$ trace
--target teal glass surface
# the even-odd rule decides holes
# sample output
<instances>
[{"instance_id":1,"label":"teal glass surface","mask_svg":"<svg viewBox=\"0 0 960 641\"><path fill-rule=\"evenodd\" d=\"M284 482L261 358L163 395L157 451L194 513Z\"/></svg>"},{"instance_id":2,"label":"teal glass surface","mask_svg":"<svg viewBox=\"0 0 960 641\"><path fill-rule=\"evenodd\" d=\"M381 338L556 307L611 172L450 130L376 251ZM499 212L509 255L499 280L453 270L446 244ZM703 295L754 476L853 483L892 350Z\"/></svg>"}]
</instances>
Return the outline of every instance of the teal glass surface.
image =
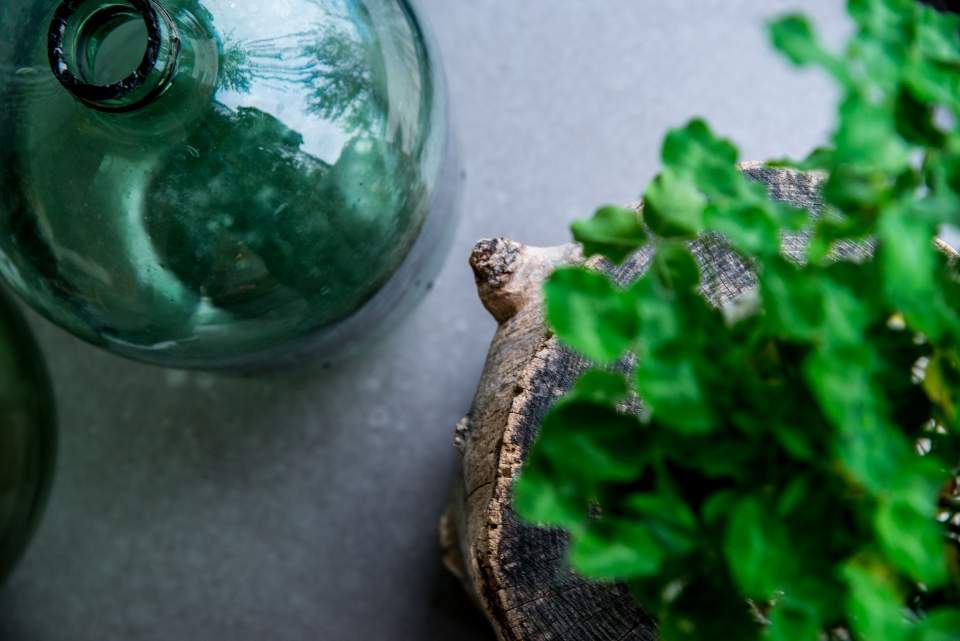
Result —
<instances>
[{"instance_id":1,"label":"teal glass surface","mask_svg":"<svg viewBox=\"0 0 960 641\"><path fill-rule=\"evenodd\" d=\"M51 480L55 459L55 410L49 380L41 354L21 315L6 295L0 294L0 582L6 577L24 551L45 504Z\"/></svg>"},{"instance_id":2,"label":"teal glass surface","mask_svg":"<svg viewBox=\"0 0 960 641\"><path fill-rule=\"evenodd\" d=\"M131 358L162 365L207 368L258 363L310 351L334 354L389 323L430 285L454 221L454 186L442 77L418 19L405 0L63 0L6 0L0 8L0 275L40 313L78 336Z\"/></svg>"}]
</instances>

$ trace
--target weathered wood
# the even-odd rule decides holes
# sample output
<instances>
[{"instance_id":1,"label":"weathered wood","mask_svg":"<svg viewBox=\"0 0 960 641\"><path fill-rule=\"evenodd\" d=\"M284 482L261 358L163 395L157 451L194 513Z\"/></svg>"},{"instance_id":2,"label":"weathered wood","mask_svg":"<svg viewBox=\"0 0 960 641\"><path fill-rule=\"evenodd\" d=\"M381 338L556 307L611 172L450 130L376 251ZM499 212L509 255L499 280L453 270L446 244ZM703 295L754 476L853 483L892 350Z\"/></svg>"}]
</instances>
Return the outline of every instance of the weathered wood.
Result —
<instances>
[{"instance_id":1,"label":"weathered wood","mask_svg":"<svg viewBox=\"0 0 960 641\"><path fill-rule=\"evenodd\" d=\"M519 521L511 506L512 485L539 430L540 422L556 398L564 394L588 364L558 343L546 329L541 292L544 280L558 265L584 262L576 246L533 248L505 239L480 241L471 258L481 299L499 323L472 408L456 429L456 445L462 456L462 471L440 529L446 563L482 608L502 641L638 641L655 639L655 625L621 585L590 583L572 573L565 563L568 539L560 531L536 528ZM741 259L718 238L705 238L691 244L703 272L703 291L714 304L721 305L755 287L755 277ZM822 176L747 164L741 168L750 178L766 184L772 197L810 210L815 216L821 207ZM611 273L621 282L633 281L647 269L651 252L642 251ZM799 236L784 238L784 254L801 261L807 239ZM871 248L848 243L837 250L842 256L866 256Z\"/></svg>"}]
</instances>

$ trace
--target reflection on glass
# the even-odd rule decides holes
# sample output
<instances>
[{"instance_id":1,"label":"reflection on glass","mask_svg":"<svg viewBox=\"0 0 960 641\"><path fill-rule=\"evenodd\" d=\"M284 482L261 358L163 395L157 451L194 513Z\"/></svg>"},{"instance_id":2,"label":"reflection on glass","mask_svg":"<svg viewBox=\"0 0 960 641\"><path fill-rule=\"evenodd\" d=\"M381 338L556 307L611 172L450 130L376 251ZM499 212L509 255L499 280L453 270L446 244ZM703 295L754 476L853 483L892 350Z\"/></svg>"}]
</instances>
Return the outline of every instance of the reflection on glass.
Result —
<instances>
[{"instance_id":1,"label":"reflection on glass","mask_svg":"<svg viewBox=\"0 0 960 641\"><path fill-rule=\"evenodd\" d=\"M352 317L383 290L411 254L430 217L452 217L434 203L447 144L442 95L419 25L402 0L292 0L243 6L220 0L162 0L182 47L153 98L135 103L83 104L50 73L45 37L52 10L42 1L14 0L13 20L0 15L0 104L14 107L0 112L0 225L0 273L42 313L86 339L134 357L164 364L207 366L243 362L297 346ZM142 55L144 43L130 39L130 56L113 56L116 65ZM115 5L125 0L90 0L93 4Z\"/></svg>"}]
</instances>

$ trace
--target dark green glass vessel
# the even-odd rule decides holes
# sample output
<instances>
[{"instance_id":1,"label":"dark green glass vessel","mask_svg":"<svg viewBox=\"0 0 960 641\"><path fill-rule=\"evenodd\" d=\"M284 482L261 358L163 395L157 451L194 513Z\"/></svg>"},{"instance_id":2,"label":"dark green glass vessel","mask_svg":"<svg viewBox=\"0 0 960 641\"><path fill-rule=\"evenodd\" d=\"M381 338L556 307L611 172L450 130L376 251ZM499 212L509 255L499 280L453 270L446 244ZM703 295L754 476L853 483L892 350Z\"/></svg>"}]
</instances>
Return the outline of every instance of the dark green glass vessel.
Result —
<instances>
[{"instance_id":1,"label":"dark green glass vessel","mask_svg":"<svg viewBox=\"0 0 960 641\"><path fill-rule=\"evenodd\" d=\"M54 402L49 380L42 356L22 316L8 297L0 292L0 583L6 577L23 552L45 505L54 467L56 439Z\"/></svg>"},{"instance_id":2,"label":"dark green glass vessel","mask_svg":"<svg viewBox=\"0 0 960 641\"><path fill-rule=\"evenodd\" d=\"M453 229L456 180L447 121L443 80L420 22L405 0L62 0L6 0L0 7L0 274L43 315L82 338L128 357L167 366L211 368L249 365L315 351L334 354L389 323L428 287Z\"/></svg>"}]
</instances>

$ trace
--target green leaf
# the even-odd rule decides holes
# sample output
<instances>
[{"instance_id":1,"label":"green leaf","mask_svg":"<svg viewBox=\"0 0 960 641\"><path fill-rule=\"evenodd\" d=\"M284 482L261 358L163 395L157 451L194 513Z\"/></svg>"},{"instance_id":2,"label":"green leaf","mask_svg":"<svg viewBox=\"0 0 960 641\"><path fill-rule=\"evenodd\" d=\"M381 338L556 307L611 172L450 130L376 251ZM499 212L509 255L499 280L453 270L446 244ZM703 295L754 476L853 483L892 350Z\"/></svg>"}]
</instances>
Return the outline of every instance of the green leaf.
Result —
<instances>
[{"instance_id":1,"label":"green leaf","mask_svg":"<svg viewBox=\"0 0 960 641\"><path fill-rule=\"evenodd\" d=\"M666 136L662 152L662 159L665 166L688 175L695 175L698 169L712 166L733 169L737 161L738 153L736 148L730 141L717 138L703 119L696 118L683 127L672 130Z\"/></svg>"},{"instance_id":2,"label":"green leaf","mask_svg":"<svg viewBox=\"0 0 960 641\"><path fill-rule=\"evenodd\" d=\"M846 97L840 108L840 123L834 139L835 147L835 162L842 165L849 165L865 170L874 170L883 172L887 175L895 175L908 168L908 149L898 134L896 122L892 111L871 101L859 93L853 92Z\"/></svg>"},{"instance_id":3,"label":"green leaf","mask_svg":"<svg viewBox=\"0 0 960 641\"><path fill-rule=\"evenodd\" d=\"M797 168L804 171L823 170L832 166L835 149L832 147L818 147L811 152L803 161L803 165Z\"/></svg>"},{"instance_id":4,"label":"green leaf","mask_svg":"<svg viewBox=\"0 0 960 641\"><path fill-rule=\"evenodd\" d=\"M805 159L798 161L787 158L783 158L767 161L766 166L773 168L791 168L800 171L807 171L824 170L830 168L833 163L834 148L829 147L818 147L811 152Z\"/></svg>"},{"instance_id":5,"label":"green leaf","mask_svg":"<svg viewBox=\"0 0 960 641\"><path fill-rule=\"evenodd\" d=\"M639 322L639 333L643 338L648 349L682 338L686 334L682 310L676 303L675 293L664 289L652 275L647 274L635 283L630 291L635 303L635 309Z\"/></svg>"},{"instance_id":6,"label":"green leaf","mask_svg":"<svg viewBox=\"0 0 960 641\"><path fill-rule=\"evenodd\" d=\"M843 262L830 265L823 271L822 280L823 331L825 339L836 345L862 343L865 339L865 335L874 324L883 320L884 310L881 292L874 289L864 291L863 284L865 280L878 280L878 275L873 263L858 265Z\"/></svg>"},{"instance_id":7,"label":"green leaf","mask_svg":"<svg viewBox=\"0 0 960 641\"><path fill-rule=\"evenodd\" d=\"M704 521L710 525L714 525L729 516L739 499L738 495L733 491L732 490L714 492L704 503L701 511Z\"/></svg>"},{"instance_id":8,"label":"green leaf","mask_svg":"<svg viewBox=\"0 0 960 641\"><path fill-rule=\"evenodd\" d=\"M814 492L813 483L813 478L810 476L801 476L792 480L780 496L777 507L777 513L782 517L786 516L802 505L803 501L809 497Z\"/></svg>"},{"instance_id":9,"label":"green leaf","mask_svg":"<svg viewBox=\"0 0 960 641\"><path fill-rule=\"evenodd\" d=\"M582 374L569 394L568 399L588 401L599 404L615 405L625 400L628 395L628 388L625 376L620 373L597 369L591 369Z\"/></svg>"},{"instance_id":10,"label":"green leaf","mask_svg":"<svg viewBox=\"0 0 960 641\"><path fill-rule=\"evenodd\" d=\"M790 456L797 460L812 461L819 455L817 438L818 434L812 433L809 424L801 424L793 423L788 421L778 422L775 431L775 437L779 443Z\"/></svg>"},{"instance_id":11,"label":"green leaf","mask_svg":"<svg viewBox=\"0 0 960 641\"><path fill-rule=\"evenodd\" d=\"M916 641L957 641L960 630L960 609L948 609L944 608L933 612L920 623Z\"/></svg>"},{"instance_id":12,"label":"green leaf","mask_svg":"<svg viewBox=\"0 0 960 641\"><path fill-rule=\"evenodd\" d=\"M909 0L848 0L848 12L863 32L882 42L903 41L912 30L918 6Z\"/></svg>"},{"instance_id":13,"label":"green leaf","mask_svg":"<svg viewBox=\"0 0 960 641\"><path fill-rule=\"evenodd\" d=\"M867 346L823 347L809 355L805 368L808 381L824 413L836 427L841 429L858 430L868 422L874 422L882 410L879 394L873 385L872 377L876 369L876 356L874 351Z\"/></svg>"},{"instance_id":14,"label":"green leaf","mask_svg":"<svg viewBox=\"0 0 960 641\"><path fill-rule=\"evenodd\" d=\"M809 356L804 367L806 377L823 413L838 430L834 445L836 454L847 473L858 482L878 493L888 491L891 479L896 477L911 447L905 437L889 423L885 398L874 382L877 370L876 354L869 344L823 347Z\"/></svg>"},{"instance_id":15,"label":"green leaf","mask_svg":"<svg viewBox=\"0 0 960 641\"><path fill-rule=\"evenodd\" d=\"M933 340L937 340L945 331L955 330L957 319L956 313L945 300L938 276L940 261L933 243L936 228L931 222L912 215L910 211L890 211L883 216L879 224L880 246L878 250L878 258L883 270L884 288L888 301L906 316L911 325Z\"/></svg>"},{"instance_id":16,"label":"green leaf","mask_svg":"<svg viewBox=\"0 0 960 641\"><path fill-rule=\"evenodd\" d=\"M817 609L789 598L782 598L776 604L770 614L770 624L768 632L769 641L819 641L820 637L821 623Z\"/></svg>"},{"instance_id":17,"label":"green leaf","mask_svg":"<svg viewBox=\"0 0 960 641\"><path fill-rule=\"evenodd\" d=\"M773 511L755 498L749 497L738 502L731 515L726 535L724 550L731 573L745 597L767 599L786 587L784 583L792 572L790 565L791 552L785 528Z\"/></svg>"},{"instance_id":18,"label":"green leaf","mask_svg":"<svg viewBox=\"0 0 960 641\"><path fill-rule=\"evenodd\" d=\"M592 219L576 221L572 227L575 240L583 245L585 256L601 255L618 265L646 243L647 237L640 215L632 209L608 205L598 209Z\"/></svg>"},{"instance_id":19,"label":"green leaf","mask_svg":"<svg viewBox=\"0 0 960 641\"><path fill-rule=\"evenodd\" d=\"M813 28L804 15L792 14L780 18L770 24L771 39L775 48L783 53L794 65L801 65L822 63L829 59L817 41Z\"/></svg>"},{"instance_id":20,"label":"green leaf","mask_svg":"<svg viewBox=\"0 0 960 641\"><path fill-rule=\"evenodd\" d=\"M945 527L936 520L939 497L952 476L950 469L943 467L930 457L904 456L903 461L893 474L887 478L885 491L880 496L874 519L874 524L881 547L887 558L905 574L931 588L941 587L948 579Z\"/></svg>"},{"instance_id":21,"label":"green leaf","mask_svg":"<svg viewBox=\"0 0 960 641\"><path fill-rule=\"evenodd\" d=\"M875 524L883 550L895 565L916 580L932 587L939 587L948 580L945 552L945 533L943 527L936 521L932 512L927 514L919 513L909 504L897 501L882 501L879 507L875 519Z\"/></svg>"},{"instance_id":22,"label":"green leaf","mask_svg":"<svg viewBox=\"0 0 960 641\"><path fill-rule=\"evenodd\" d=\"M810 339L824 330L824 308L822 300L822 280L812 273L782 259L774 259L764 265L759 275L761 297L771 325L783 337L794 339Z\"/></svg>"},{"instance_id":23,"label":"green leaf","mask_svg":"<svg viewBox=\"0 0 960 641\"><path fill-rule=\"evenodd\" d=\"M713 572L713 567L701 567L699 572L682 583L682 589L665 610L659 613L658 638L664 641L761 641L763 629L755 617L751 615L748 604L724 578L721 573Z\"/></svg>"},{"instance_id":24,"label":"green leaf","mask_svg":"<svg viewBox=\"0 0 960 641\"><path fill-rule=\"evenodd\" d=\"M925 57L946 62L960 62L960 44L957 40L956 35L960 29L960 15L935 10L930 6L922 6L917 16L916 44Z\"/></svg>"},{"instance_id":25,"label":"green leaf","mask_svg":"<svg viewBox=\"0 0 960 641\"><path fill-rule=\"evenodd\" d=\"M638 392L649 407L655 420L685 433L707 433L716 427L712 409L700 376L691 359L687 358L686 347L678 343L662 345L654 351L646 352L638 364L636 372L636 383Z\"/></svg>"},{"instance_id":26,"label":"green leaf","mask_svg":"<svg viewBox=\"0 0 960 641\"><path fill-rule=\"evenodd\" d=\"M832 169L823 188L824 200L832 206L829 213L836 216L822 220L818 225L827 229L817 230L834 232L830 235L831 240L863 238L872 235L875 231L877 209L886 206L893 196L893 184L887 172L882 172L852 164L845 164Z\"/></svg>"},{"instance_id":27,"label":"green leaf","mask_svg":"<svg viewBox=\"0 0 960 641\"><path fill-rule=\"evenodd\" d=\"M931 147L939 147L943 145L946 139L945 134L934 124L934 109L932 105L923 101L916 96L911 88L907 86L902 86L896 98L895 115L897 130L906 141L916 144Z\"/></svg>"},{"instance_id":28,"label":"green leaf","mask_svg":"<svg viewBox=\"0 0 960 641\"><path fill-rule=\"evenodd\" d=\"M676 182L685 179L693 181L693 187L709 198L735 198L743 194L747 181L737 170L736 166L738 155L737 149L730 141L716 137L703 120L694 118L684 127L672 130L666 136L662 153L665 173L669 172L675 174ZM689 194L685 199L694 200L693 194ZM691 185L684 187L689 193Z\"/></svg>"},{"instance_id":29,"label":"green leaf","mask_svg":"<svg viewBox=\"0 0 960 641\"><path fill-rule=\"evenodd\" d=\"M904 503L918 514L927 514L931 519L936 512L941 494L953 476L952 471L955 462L945 465L929 457L905 456L902 463L888 481L884 498Z\"/></svg>"},{"instance_id":30,"label":"green leaf","mask_svg":"<svg viewBox=\"0 0 960 641\"><path fill-rule=\"evenodd\" d=\"M698 543L697 536L698 524L696 516L688 505L684 501L682 497L671 491L662 489L656 492L631 495L625 502L626 507L649 531L660 546L672 554L684 554L694 549Z\"/></svg>"},{"instance_id":31,"label":"green leaf","mask_svg":"<svg viewBox=\"0 0 960 641\"><path fill-rule=\"evenodd\" d=\"M660 243L653 260L653 270L658 281L664 288L680 291L695 291L700 285L700 269L693 255L683 244L671 242Z\"/></svg>"},{"instance_id":32,"label":"green leaf","mask_svg":"<svg viewBox=\"0 0 960 641\"><path fill-rule=\"evenodd\" d=\"M582 268L562 268L553 273L546 285L546 303L549 322L561 340L585 356L599 363L610 363L623 356L637 335L638 324L632 301L627 293L615 286L605 275Z\"/></svg>"},{"instance_id":33,"label":"green leaf","mask_svg":"<svg viewBox=\"0 0 960 641\"><path fill-rule=\"evenodd\" d=\"M659 236L666 238L695 238L704 229L703 216L707 201L705 197L699 192L691 180L682 177L666 168L662 173L655 178L646 190L644 204L644 217L651 230Z\"/></svg>"},{"instance_id":34,"label":"green leaf","mask_svg":"<svg viewBox=\"0 0 960 641\"><path fill-rule=\"evenodd\" d=\"M599 482L632 482L647 468L655 452L647 443L648 433L635 417L620 413L611 407L573 399L557 405L542 422L539 438L535 447L558 472L579 480L586 486Z\"/></svg>"},{"instance_id":35,"label":"green leaf","mask_svg":"<svg viewBox=\"0 0 960 641\"><path fill-rule=\"evenodd\" d=\"M645 438L643 426L634 417L621 414L613 408L574 397L555 406L544 419L523 471L514 488L514 503L521 516L535 523L557 525L573 528L585 521L596 484L612 481L630 481L640 475L649 464L654 451ZM598 378L591 375L591 387Z\"/></svg>"},{"instance_id":36,"label":"green leaf","mask_svg":"<svg viewBox=\"0 0 960 641\"><path fill-rule=\"evenodd\" d=\"M660 570L664 555L651 533L645 527L627 522L618 522L612 525L602 524L590 529L573 539L570 556L573 567L584 576L594 579L609 580L618 580L655 575Z\"/></svg>"},{"instance_id":37,"label":"green leaf","mask_svg":"<svg viewBox=\"0 0 960 641\"><path fill-rule=\"evenodd\" d=\"M655 517L663 519L680 528L691 531L697 528L697 519L689 506L684 503L681 497L671 493L647 493L631 495L626 502L628 509L637 514L647 517Z\"/></svg>"},{"instance_id":38,"label":"green leaf","mask_svg":"<svg viewBox=\"0 0 960 641\"><path fill-rule=\"evenodd\" d=\"M911 636L911 627L907 620L904 599L895 578L888 568L872 559L866 558L852 563L845 568L844 575L850 592L848 608L853 628L857 635L858 640L909 641Z\"/></svg>"},{"instance_id":39,"label":"green leaf","mask_svg":"<svg viewBox=\"0 0 960 641\"><path fill-rule=\"evenodd\" d=\"M737 249L745 255L772 256L779 254L781 247L781 226L770 215L770 208L751 203L750 204L724 208L712 207L707 208L705 216L706 225L709 229L722 235Z\"/></svg>"},{"instance_id":40,"label":"green leaf","mask_svg":"<svg viewBox=\"0 0 960 641\"><path fill-rule=\"evenodd\" d=\"M577 528L586 520L588 504L574 478L564 478L555 474L549 474L549 464L531 457L514 486L513 495L513 504L518 514L528 521L539 524Z\"/></svg>"}]
</instances>

